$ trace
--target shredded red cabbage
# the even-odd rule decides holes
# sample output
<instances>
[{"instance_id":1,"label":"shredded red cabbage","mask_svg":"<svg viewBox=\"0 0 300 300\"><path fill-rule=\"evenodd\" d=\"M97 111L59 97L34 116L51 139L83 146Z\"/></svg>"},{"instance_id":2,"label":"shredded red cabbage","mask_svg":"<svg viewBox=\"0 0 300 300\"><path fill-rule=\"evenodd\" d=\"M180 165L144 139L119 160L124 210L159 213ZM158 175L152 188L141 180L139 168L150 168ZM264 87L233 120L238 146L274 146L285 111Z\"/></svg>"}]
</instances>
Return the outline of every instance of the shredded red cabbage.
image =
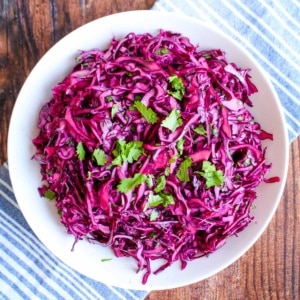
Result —
<instances>
[{"instance_id":1,"label":"shredded red cabbage","mask_svg":"<svg viewBox=\"0 0 300 300\"><path fill-rule=\"evenodd\" d=\"M137 260L137 271L144 270L143 283L147 282L148 276L152 273L157 274L179 259L184 270L188 261L210 254L221 247L229 236L236 235L252 221L251 208L256 197L255 189L262 181L275 182L280 178L266 179L266 174L272 165L266 163L262 139L272 139L272 134L263 131L245 106L253 106L249 96L258 90L250 80L249 69L242 69L226 60L224 52L218 49L202 51L190 42L188 38L179 34L162 30L156 35L131 33L121 40L113 39L108 49L104 50L95 49L81 52L71 73L60 83L53 88L52 99L42 107L38 121L39 135L32 141L36 148L34 159L40 163L43 182L39 190L41 196L54 199L63 224L69 233L75 236L75 243L85 237L92 241L111 247L116 256L130 256ZM164 263L156 270L151 270L150 260L165 259Z\"/></svg>"}]
</instances>

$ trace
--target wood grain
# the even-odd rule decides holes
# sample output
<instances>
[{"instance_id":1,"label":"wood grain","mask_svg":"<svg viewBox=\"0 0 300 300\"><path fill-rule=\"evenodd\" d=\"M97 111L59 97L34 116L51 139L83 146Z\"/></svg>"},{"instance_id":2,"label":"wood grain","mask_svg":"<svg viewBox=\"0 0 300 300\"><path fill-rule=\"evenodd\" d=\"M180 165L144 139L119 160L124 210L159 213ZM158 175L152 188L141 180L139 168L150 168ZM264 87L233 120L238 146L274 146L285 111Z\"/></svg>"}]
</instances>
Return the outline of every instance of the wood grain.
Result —
<instances>
[{"instance_id":1,"label":"wood grain","mask_svg":"<svg viewBox=\"0 0 300 300\"><path fill-rule=\"evenodd\" d=\"M274 217L264 234L246 254L236 262L218 274L208 279L189 286L171 290L150 292L146 300L192 300L205 299L209 300L224 299L300 299L300 199L300 161L300 137L293 142L290 148L290 161L288 179L282 200ZM6 149L8 125L14 103L20 89L30 71L36 63L51 46L69 32L81 25L99 17L113 13L127 10L151 8L155 0L70 0L66 1L58 0L1 0L0 5L0 145L0 165L7 160L7 153Z\"/></svg>"},{"instance_id":2,"label":"wood grain","mask_svg":"<svg viewBox=\"0 0 300 300\"><path fill-rule=\"evenodd\" d=\"M122 11L148 9L152 6L155 0L70 0L66 1L60 0L1 0L0 5L0 115L0 166L7 160L7 135L10 118L14 103L16 99L20 89L29 73L36 63L45 53L49 49L59 40L74 29L90 21L106 15Z\"/></svg>"},{"instance_id":3,"label":"wood grain","mask_svg":"<svg viewBox=\"0 0 300 300\"><path fill-rule=\"evenodd\" d=\"M186 287L171 290L151 292L145 300L196 300L203 299L208 300L241 299L284 299L293 300L300 299L300 190L300 137L292 143L290 150L290 154L288 178L284 193L278 208L270 224L259 240L254 245L245 255L233 264L218 274L200 282Z\"/></svg>"}]
</instances>

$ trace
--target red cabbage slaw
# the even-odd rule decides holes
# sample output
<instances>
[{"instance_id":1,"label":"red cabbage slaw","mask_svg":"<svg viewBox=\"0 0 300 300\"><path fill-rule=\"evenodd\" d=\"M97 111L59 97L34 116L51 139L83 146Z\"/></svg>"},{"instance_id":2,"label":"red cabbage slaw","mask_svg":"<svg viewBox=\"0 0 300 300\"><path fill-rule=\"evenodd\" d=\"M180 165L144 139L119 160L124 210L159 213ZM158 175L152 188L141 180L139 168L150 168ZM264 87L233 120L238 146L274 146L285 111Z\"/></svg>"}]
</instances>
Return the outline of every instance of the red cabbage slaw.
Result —
<instances>
[{"instance_id":1,"label":"red cabbage slaw","mask_svg":"<svg viewBox=\"0 0 300 300\"><path fill-rule=\"evenodd\" d=\"M250 79L249 69L242 69L226 60L225 53L219 49L201 50L183 35L161 29L157 35L131 33L119 40L113 38L109 47L104 50L95 49L80 52L73 70L65 79L53 88L51 100L42 107L38 121L39 135L32 141L36 148L34 159L40 163L43 182L39 190L40 195L54 200L62 223L70 234L75 236L74 245L85 237L91 242L96 242L111 248L118 257L129 256L137 260L137 271L144 270L142 282L146 283L150 273L157 274L179 259L183 270L189 261L212 253L225 244L227 238L240 232L252 221L251 208L256 197L255 189L262 182L277 182L279 177L265 178L272 165L266 163L262 139L273 139L254 119L246 106L252 106L250 95L258 91ZM155 270L151 270L151 260L163 259L161 266Z\"/></svg>"}]
</instances>

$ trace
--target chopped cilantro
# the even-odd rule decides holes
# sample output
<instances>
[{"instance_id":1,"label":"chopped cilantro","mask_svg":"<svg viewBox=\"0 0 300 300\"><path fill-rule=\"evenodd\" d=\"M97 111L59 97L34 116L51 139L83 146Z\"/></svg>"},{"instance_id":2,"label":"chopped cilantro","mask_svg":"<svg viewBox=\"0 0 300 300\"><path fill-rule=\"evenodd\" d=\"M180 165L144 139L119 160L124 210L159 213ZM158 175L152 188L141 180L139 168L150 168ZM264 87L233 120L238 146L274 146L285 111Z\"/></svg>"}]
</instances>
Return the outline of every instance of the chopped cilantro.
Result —
<instances>
[{"instance_id":1,"label":"chopped cilantro","mask_svg":"<svg viewBox=\"0 0 300 300\"><path fill-rule=\"evenodd\" d=\"M142 99L142 95L140 94L136 94L134 97L134 101L141 101Z\"/></svg>"},{"instance_id":2,"label":"chopped cilantro","mask_svg":"<svg viewBox=\"0 0 300 300\"><path fill-rule=\"evenodd\" d=\"M178 140L176 144L177 151L178 151L181 156L183 153L183 151L184 147L183 147L185 140L182 138Z\"/></svg>"},{"instance_id":3,"label":"chopped cilantro","mask_svg":"<svg viewBox=\"0 0 300 300\"><path fill-rule=\"evenodd\" d=\"M76 150L76 154L77 152L78 157L81 161L84 160L85 156L86 153L82 142L79 142L77 145Z\"/></svg>"},{"instance_id":4,"label":"chopped cilantro","mask_svg":"<svg viewBox=\"0 0 300 300\"><path fill-rule=\"evenodd\" d=\"M134 104L134 106L141 114L146 120L147 122L151 124L155 124L157 122L158 118L158 117L155 111L154 111L150 108L146 107L143 103L139 101L135 101Z\"/></svg>"},{"instance_id":5,"label":"chopped cilantro","mask_svg":"<svg viewBox=\"0 0 300 300\"><path fill-rule=\"evenodd\" d=\"M169 115L163 120L161 125L166 128L167 128L173 132L177 129L177 127L181 126L182 125L182 121L180 113L180 111L176 109L173 109Z\"/></svg>"},{"instance_id":6,"label":"chopped cilantro","mask_svg":"<svg viewBox=\"0 0 300 300\"><path fill-rule=\"evenodd\" d=\"M168 90L168 93L176 99L181 101L185 92L185 88L181 79L176 75L173 75L168 78L170 85L171 83L172 90Z\"/></svg>"},{"instance_id":7,"label":"chopped cilantro","mask_svg":"<svg viewBox=\"0 0 300 300\"><path fill-rule=\"evenodd\" d=\"M165 187L166 183L166 179L164 175L160 176L157 179L157 184L154 190L157 193L161 192Z\"/></svg>"},{"instance_id":8,"label":"chopped cilantro","mask_svg":"<svg viewBox=\"0 0 300 300\"><path fill-rule=\"evenodd\" d=\"M206 180L206 188L209 188L213 186L220 186L225 180L225 178L222 171L220 170L216 170L216 166L209 161L203 161L202 168L202 172L199 172L199 174L203 176Z\"/></svg>"},{"instance_id":9,"label":"chopped cilantro","mask_svg":"<svg viewBox=\"0 0 300 300\"><path fill-rule=\"evenodd\" d=\"M53 200L56 196L55 192L49 189L47 189L44 193L44 197L50 200Z\"/></svg>"},{"instance_id":10,"label":"chopped cilantro","mask_svg":"<svg viewBox=\"0 0 300 300\"><path fill-rule=\"evenodd\" d=\"M209 59L213 57L209 54L203 54L203 56L205 59Z\"/></svg>"},{"instance_id":11,"label":"chopped cilantro","mask_svg":"<svg viewBox=\"0 0 300 300\"><path fill-rule=\"evenodd\" d=\"M174 204L174 199L172 195L161 193L157 194L153 194L153 192L150 192L148 199L147 206L156 207L162 204L165 208L166 207L170 204Z\"/></svg>"},{"instance_id":12,"label":"chopped cilantro","mask_svg":"<svg viewBox=\"0 0 300 300\"><path fill-rule=\"evenodd\" d=\"M143 147L143 143L140 141L132 141L128 143L125 142L127 141L122 140L118 140L116 144L115 148L112 153L115 157L115 158L112 162L113 165L117 165L121 166L123 162L128 161L126 162L133 163L133 161L137 161L140 156L144 152Z\"/></svg>"},{"instance_id":13,"label":"chopped cilantro","mask_svg":"<svg viewBox=\"0 0 300 300\"><path fill-rule=\"evenodd\" d=\"M191 157L190 159L189 157L184 160L183 160L179 166L179 168L176 174L177 177L180 181L187 182L190 180L189 175L188 168L191 167L192 163Z\"/></svg>"},{"instance_id":14,"label":"chopped cilantro","mask_svg":"<svg viewBox=\"0 0 300 300\"><path fill-rule=\"evenodd\" d=\"M205 135L206 133L206 131L203 125L204 124L201 124L195 128L194 131L200 135Z\"/></svg>"},{"instance_id":15,"label":"chopped cilantro","mask_svg":"<svg viewBox=\"0 0 300 300\"><path fill-rule=\"evenodd\" d=\"M111 258L104 258L100 260L102 261L100 262L105 262L110 261L113 259Z\"/></svg>"},{"instance_id":16,"label":"chopped cilantro","mask_svg":"<svg viewBox=\"0 0 300 300\"><path fill-rule=\"evenodd\" d=\"M104 151L98 148L94 150L92 156L93 159L96 160L98 166L102 166L106 163L107 159L105 154Z\"/></svg>"},{"instance_id":17,"label":"chopped cilantro","mask_svg":"<svg viewBox=\"0 0 300 300\"><path fill-rule=\"evenodd\" d=\"M178 157L179 157L179 155L175 155L173 156L169 159L168 163L171 164L176 162Z\"/></svg>"},{"instance_id":18,"label":"chopped cilantro","mask_svg":"<svg viewBox=\"0 0 300 300\"><path fill-rule=\"evenodd\" d=\"M252 159L248 158L244 161L244 166L249 166L251 164L251 160Z\"/></svg>"},{"instance_id":19,"label":"chopped cilantro","mask_svg":"<svg viewBox=\"0 0 300 300\"><path fill-rule=\"evenodd\" d=\"M216 127L212 127L211 130L212 133L215 137L217 135L218 131Z\"/></svg>"},{"instance_id":20,"label":"chopped cilantro","mask_svg":"<svg viewBox=\"0 0 300 300\"><path fill-rule=\"evenodd\" d=\"M153 186L153 179L154 175L153 174L149 174L147 177L146 182L149 188L152 188Z\"/></svg>"},{"instance_id":21,"label":"chopped cilantro","mask_svg":"<svg viewBox=\"0 0 300 300\"><path fill-rule=\"evenodd\" d=\"M165 169L165 173L164 171L165 176L169 176L171 172L170 167L168 167Z\"/></svg>"},{"instance_id":22,"label":"chopped cilantro","mask_svg":"<svg viewBox=\"0 0 300 300\"><path fill-rule=\"evenodd\" d=\"M158 218L159 214L159 212L155 209L154 208L151 212L150 217L149 216L150 221L154 221Z\"/></svg>"},{"instance_id":23,"label":"chopped cilantro","mask_svg":"<svg viewBox=\"0 0 300 300\"><path fill-rule=\"evenodd\" d=\"M111 116L113 119L119 110L119 108L117 104L113 104L112 108L111 109Z\"/></svg>"},{"instance_id":24,"label":"chopped cilantro","mask_svg":"<svg viewBox=\"0 0 300 300\"><path fill-rule=\"evenodd\" d=\"M107 95L106 100L110 102L111 100L112 102L113 98L112 96L108 96Z\"/></svg>"},{"instance_id":25,"label":"chopped cilantro","mask_svg":"<svg viewBox=\"0 0 300 300\"><path fill-rule=\"evenodd\" d=\"M118 191L123 193L127 193L133 189L135 187L145 182L147 178L148 177L144 174L136 173L133 178L126 178L122 179L120 183L117 187Z\"/></svg>"},{"instance_id":26,"label":"chopped cilantro","mask_svg":"<svg viewBox=\"0 0 300 300\"><path fill-rule=\"evenodd\" d=\"M169 52L168 48L167 48L163 47L165 48L160 48L155 51L155 53L160 55L164 54L168 54Z\"/></svg>"}]
</instances>

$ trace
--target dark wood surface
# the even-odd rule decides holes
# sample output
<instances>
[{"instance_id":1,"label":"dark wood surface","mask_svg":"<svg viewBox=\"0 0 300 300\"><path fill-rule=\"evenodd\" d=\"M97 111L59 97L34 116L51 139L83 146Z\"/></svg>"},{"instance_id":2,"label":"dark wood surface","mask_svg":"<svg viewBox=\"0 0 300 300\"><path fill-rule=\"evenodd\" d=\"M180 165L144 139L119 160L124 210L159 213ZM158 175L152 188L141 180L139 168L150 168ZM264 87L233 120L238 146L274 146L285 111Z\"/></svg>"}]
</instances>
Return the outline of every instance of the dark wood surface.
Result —
<instances>
[{"instance_id":1,"label":"dark wood surface","mask_svg":"<svg viewBox=\"0 0 300 300\"><path fill-rule=\"evenodd\" d=\"M266 231L250 250L239 260L218 274L208 279L189 286L171 290L150 292L146 300L176 300L205 299L209 300L222 299L300 299L300 185L300 137L290 145L290 159L288 179L284 193L277 211ZM0 148L0 165L7 161L7 134L10 117L15 100L21 87L30 71L36 63L53 44L65 35L82 24L105 15L121 11L137 9L149 9L153 4L155 0L70 0L66 1L52 0L1 0L0 5Z\"/></svg>"}]
</instances>

